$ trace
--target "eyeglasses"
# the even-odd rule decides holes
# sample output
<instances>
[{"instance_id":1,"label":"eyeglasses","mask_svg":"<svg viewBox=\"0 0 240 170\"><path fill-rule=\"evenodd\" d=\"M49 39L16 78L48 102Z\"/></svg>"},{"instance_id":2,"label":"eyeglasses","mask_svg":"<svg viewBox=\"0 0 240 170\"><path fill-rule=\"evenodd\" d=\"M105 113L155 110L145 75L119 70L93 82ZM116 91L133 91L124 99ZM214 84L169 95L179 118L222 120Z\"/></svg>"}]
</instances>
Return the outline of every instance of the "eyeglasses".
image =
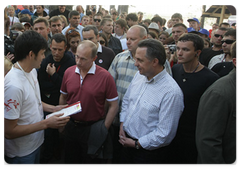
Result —
<instances>
[{"instance_id":1,"label":"eyeglasses","mask_svg":"<svg viewBox=\"0 0 240 170\"><path fill-rule=\"evenodd\" d=\"M223 37L223 35L218 34L214 34L215 37L217 38L221 36L222 39Z\"/></svg>"},{"instance_id":2,"label":"eyeglasses","mask_svg":"<svg viewBox=\"0 0 240 170\"><path fill-rule=\"evenodd\" d=\"M221 41L223 45L225 42L227 44L231 44L235 42L235 40L231 40L227 39L228 40L223 40Z\"/></svg>"},{"instance_id":3,"label":"eyeglasses","mask_svg":"<svg viewBox=\"0 0 240 170\"><path fill-rule=\"evenodd\" d=\"M105 41L101 40L99 41L101 45L105 44Z\"/></svg>"},{"instance_id":4,"label":"eyeglasses","mask_svg":"<svg viewBox=\"0 0 240 170\"><path fill-rule=\"evenodd\" d=\"M79 32L77 30L73 29L71 30L70 30L66 33L69 34L70 34L75 31L75 32Z\"/></svg>"},{"instance_id":5,"label":"eyeglasses","mask_svg":"<svg viewBox=\"0 0 240 170\"><path fill-rule=\"evenodd\" d=\"M101 22L101 19L94 19L94 22L98 22L96 21Z\"/></svg>"}]
</instances>

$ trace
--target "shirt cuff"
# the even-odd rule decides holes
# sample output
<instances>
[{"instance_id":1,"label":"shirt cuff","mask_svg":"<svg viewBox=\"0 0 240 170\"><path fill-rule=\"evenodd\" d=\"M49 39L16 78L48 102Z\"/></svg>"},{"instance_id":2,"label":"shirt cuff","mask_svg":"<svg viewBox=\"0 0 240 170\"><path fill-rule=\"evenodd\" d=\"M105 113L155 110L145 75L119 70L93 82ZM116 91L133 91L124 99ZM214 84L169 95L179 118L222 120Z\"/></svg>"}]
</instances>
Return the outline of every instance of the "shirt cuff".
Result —
<instances>
[{"instance_id":1,"label":"shirt cuff","mask_svg":"<svg viewBox=\"0 0 240 170\"><path fill-rule=\"evenodd\" d=\"M109 102L118 100L118 95L117 97L110 99L105 99Z\"/></svg>"}]
</instances>

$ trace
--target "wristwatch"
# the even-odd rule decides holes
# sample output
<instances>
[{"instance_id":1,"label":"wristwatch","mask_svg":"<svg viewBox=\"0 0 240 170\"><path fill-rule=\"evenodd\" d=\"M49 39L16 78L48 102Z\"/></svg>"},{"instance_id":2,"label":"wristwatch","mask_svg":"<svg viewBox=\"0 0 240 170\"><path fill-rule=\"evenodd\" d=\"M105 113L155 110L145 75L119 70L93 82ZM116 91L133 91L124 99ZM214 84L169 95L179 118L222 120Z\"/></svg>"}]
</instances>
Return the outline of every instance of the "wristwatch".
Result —
<instances>
[{"instance_id":1,"label":"wristwatch","mask_svg":"<svg viewBox=\"0 0 240 170\"><path fill-rule=\"evenodd\" d=\"M138 140L136 140L135 143L135 147L136 149L140 149L140 148L138 144Z\"/></svg>"}]
</instances>

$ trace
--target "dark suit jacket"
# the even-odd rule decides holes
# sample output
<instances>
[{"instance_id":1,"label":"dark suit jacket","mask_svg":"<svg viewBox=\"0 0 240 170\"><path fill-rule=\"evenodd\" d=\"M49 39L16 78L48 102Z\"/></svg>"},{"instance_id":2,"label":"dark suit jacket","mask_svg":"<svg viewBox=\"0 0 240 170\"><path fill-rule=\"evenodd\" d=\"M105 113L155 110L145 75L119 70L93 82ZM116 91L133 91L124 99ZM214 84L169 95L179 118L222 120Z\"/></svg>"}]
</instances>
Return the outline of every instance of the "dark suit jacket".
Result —
<instances>
[{"instance_id":1,"label":"dark suit jacket","mask_svg":"<svg viewBox=\"0 0 240 170\"><path fill-rule=\"evenodd\" d=\"M228 75L216 81L213 85L208 88L201 98L198 111L197 123L196 134L196 141L198 152L198 163L234 163L236 159L236 69L234 68Z\"/></svg>"}]
</instances>

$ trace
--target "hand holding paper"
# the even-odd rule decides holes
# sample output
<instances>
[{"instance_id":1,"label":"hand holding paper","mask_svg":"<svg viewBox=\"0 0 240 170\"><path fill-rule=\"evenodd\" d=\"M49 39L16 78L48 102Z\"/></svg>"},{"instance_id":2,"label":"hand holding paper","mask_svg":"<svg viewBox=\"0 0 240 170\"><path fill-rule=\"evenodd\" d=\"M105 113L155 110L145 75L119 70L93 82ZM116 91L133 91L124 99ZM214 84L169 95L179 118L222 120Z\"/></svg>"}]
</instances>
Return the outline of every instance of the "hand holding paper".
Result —
<instances>
[{"instance_id":1,"label":"hand holding paper","mask_svg":"<svg viewBox=\"0 0 240 170\"><path fill-rule=\"evenodd\" d=\"M81 104L79 100L78 102L77 102L73 104L68 106L61 110L50 114L46 116L46 119L50 118L51 116L63 113L65 113L61 116L59 117L64 117L69 116L73 114L75 114L82 111Z\"/></svg>"}]
</instances>

